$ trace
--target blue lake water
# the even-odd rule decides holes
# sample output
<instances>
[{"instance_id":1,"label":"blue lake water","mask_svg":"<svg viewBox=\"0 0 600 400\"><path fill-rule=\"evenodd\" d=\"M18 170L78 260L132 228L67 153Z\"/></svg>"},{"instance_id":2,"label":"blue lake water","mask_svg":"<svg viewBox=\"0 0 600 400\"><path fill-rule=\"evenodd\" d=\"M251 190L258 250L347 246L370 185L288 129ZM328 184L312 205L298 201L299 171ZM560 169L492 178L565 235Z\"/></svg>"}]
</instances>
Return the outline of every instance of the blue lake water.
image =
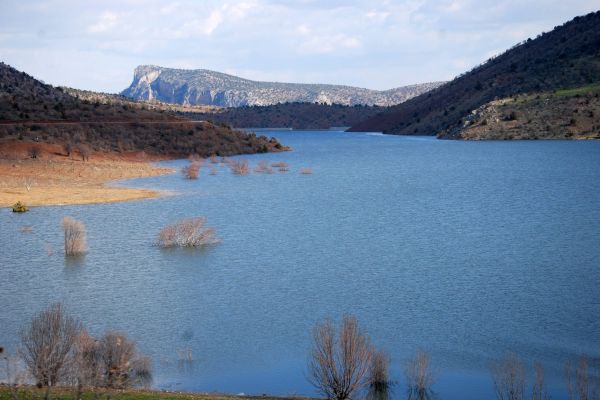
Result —
<instances>
[{"instance_id":1,"label":"blue lake water","mask_svg":"<svg viewBox=\"0 0 600 400\"><path fill-rule=\"evenodd\" d=\"M392 355L392 376L398 383L393 397L404 398L402 365L418 348L429 351L436 373L435 391L442 400L494 398L488 367L491 361L513 350L530 365L535 360L544 364L553 398L564 398L563 362L582 353L600 358L600 142L550 141L495 142L440 141L433 138L387 136L359 133L269 131L295 150L287 153L245 156L253 166L260 160L285 161L291 166L287 173L234 176L223 166L214 177L204 169L198 181L187 181L179 174L131 181L119 184L175 191L177 195L151 200L115 204L35 208L23 215L0 210L0 342L10 348L16 347L19 327L50 302L61 301L97 335L107 328L127 331L155 361L155 388L254 394L316 395L305 376L312 326L324 317L340 318L344 313L355 314L374 342ZM180 218L204 215L223 243L201 251L163 250L153 245L161 227ZM88 229L89 253L82 261L66 263L62 251L61 219L66 214L82 220ZM191 365L178 362L177 350L191 349L195 360ZM298 174L300 167L312 167L313 175ZM187 161L170 161L163 164L179 168ZM24 224L33 226L32 234L18 231Z\"/></svg>"}]
</instances>

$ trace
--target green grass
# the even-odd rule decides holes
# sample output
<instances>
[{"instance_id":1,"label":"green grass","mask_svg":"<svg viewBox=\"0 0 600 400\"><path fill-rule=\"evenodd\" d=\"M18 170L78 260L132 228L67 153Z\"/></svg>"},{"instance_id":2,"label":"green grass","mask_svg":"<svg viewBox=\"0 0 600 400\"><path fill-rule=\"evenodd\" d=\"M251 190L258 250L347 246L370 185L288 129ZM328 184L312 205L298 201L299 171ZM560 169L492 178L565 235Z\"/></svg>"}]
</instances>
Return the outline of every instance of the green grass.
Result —
<instances>
[{"instance_id":1,"label":"green grass","mask_svg":"<svg viewBox=\"0 0 600 400\"><path fill-rule=\"evenodd\" d=\"M569 97L579 95L584 95L591 94L600 93L600 82L576 88L559 90L555 91L557 96L562 96Z\"/></svg>"},{"instance_id":2,"label":"green grass","mask_svg":"<svg viewBox=\"0 0 600 400\"><path fill-rule=\"evenodd\" d=\"M238 400L242 399L255 400L308 400L307 398L295 397L252 396L236 396L216 394L196 393L187 393L183 392L171 393L157 391L141 390L112 391L98 390L95 398L94 393L87 391L82 396L82 400L90 400L99 399L104 400L110 398L112 400ZM45 390L32 387L19 388L18 395L18 400L43 399ZM74 400L74 393L73 389L67 388L53 388L50 394L51 400ZM5 386L0 384L0 400L13 400L10 390Z\"/></svg>"}]
</instances>

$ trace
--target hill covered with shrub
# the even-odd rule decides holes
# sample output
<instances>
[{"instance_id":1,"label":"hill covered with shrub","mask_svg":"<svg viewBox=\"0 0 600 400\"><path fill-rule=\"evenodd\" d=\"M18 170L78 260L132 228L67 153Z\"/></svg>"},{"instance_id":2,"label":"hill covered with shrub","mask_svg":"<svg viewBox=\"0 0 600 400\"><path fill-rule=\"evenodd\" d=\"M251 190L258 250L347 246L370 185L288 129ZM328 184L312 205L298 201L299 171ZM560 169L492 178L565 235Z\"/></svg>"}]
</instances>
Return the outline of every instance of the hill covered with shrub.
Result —
<instances>
[{"instance_id":1,"label":"hill covered with shrub","mask_svg":"<svg viewBox=\"0 0 600 400\"><path fill-rule=\"evenodd\" d=\"M544 139L600 139L600 83L574 89L534 94L519 95L514 97L497 100L487 103L465 117L457 128L440 133L439 138L478 140Z\"/></svg>"},{"instance_id":2,"label":"hill covered with shrub","mask_svg":"<svg viewBox=\"0 0 600 400\"><path fill-rule=\"evenodd\" d=\"M553 30L518 44L501 55L492 58L476 68L433 90L391 108L385 112L353 126L350 131L379 131L392 134L412 134L433 135L458 128L468 114L485 104L496 99L507 98L518 94L543 92L588 85L600 81L600 11L576 18Z\"/></svg>"},{"instance_id":3,"label":"hill covered with shrub","mask_svg":"<svg viewBox=\"0 0 600 400\"><path fill-rule=\"evenodd\" d=\"M331 105L314 103L284 103L267 106L249 106L223 109L205 113L185 112L180 114L193 119L203 119L245 128L279 128L283 127L297 129L328 129L332 127L349 127L383 111L387 107L354 105L348 106L336 104Z\"/></svg>"},{"instance_id":4,"label":"hill covered with shrub","mask_svg":"<svg viewBox=\"0 0 600 400\"><path fill-rule=\"evenodd\" d=\"M119 104L113 101L102 102L78 98L69 94L63 89L48 85L3 63L0 63L0 141L13 140L62 144L72 146L85 146L95 151L118 152L143 152L168 157L178 157L196 154L207 156L212 154L227 155L274 151L285 149L276 139L250 134L207 122L193 122L164 109L151 109L144 105L134 106L126 102Z\"/></svg>"}]
</instances>

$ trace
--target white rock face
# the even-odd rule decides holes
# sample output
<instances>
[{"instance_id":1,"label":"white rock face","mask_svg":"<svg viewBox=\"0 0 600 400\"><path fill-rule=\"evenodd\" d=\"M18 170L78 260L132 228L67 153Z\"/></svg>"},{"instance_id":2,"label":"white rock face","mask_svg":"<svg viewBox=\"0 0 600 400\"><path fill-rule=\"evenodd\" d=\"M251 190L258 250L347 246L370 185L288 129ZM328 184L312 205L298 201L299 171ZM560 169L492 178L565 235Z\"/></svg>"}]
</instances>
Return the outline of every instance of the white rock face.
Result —
<instances>
[{"instance_id":1,"label":"white rock face","mask_svg":"<svg viewBox=\"0 0 600 400\"><path fill-rule=\"evenodd\" d=\"M443 84L445 82L438 82L419 84L382 91L339 85L283 83L277 82L258 82L208 70L186 70L165 68L148 65L135 68L133 83L121 93L137 100L157 100L165 102L189 105L214 105L226 107L234 107L250 105L269 105L288 102L301 102L352 105L371 105L388 106L398 104Z\"/></svg>"}]
</instances>

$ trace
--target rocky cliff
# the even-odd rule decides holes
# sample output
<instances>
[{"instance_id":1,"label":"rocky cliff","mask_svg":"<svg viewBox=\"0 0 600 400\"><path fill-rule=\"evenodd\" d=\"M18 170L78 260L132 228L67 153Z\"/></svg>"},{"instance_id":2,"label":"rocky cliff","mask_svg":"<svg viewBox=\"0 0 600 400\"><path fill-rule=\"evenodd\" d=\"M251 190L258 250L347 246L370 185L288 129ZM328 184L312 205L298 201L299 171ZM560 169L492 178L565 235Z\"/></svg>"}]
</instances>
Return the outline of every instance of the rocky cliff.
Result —
<instances>
[{"instance_id":1,"label":"rocky cliff","mask_svg":"<svg viewBox=\"0 0 600 400\"><path fill-rule=\"evenodd\" d=\"M350 105L371 105L388 106L398 104L440 86L443 82L426 83L396 88L384 91L379 91L347 86L319 84L304 84L254 81L205 69L191 70L174 69L148 65L136 67L132 84L121 95L140 100L151 100L188 105L197 105L202 104L229 107L264 105L292 102L320 103Z\"/></svg>"}]
</instances>

